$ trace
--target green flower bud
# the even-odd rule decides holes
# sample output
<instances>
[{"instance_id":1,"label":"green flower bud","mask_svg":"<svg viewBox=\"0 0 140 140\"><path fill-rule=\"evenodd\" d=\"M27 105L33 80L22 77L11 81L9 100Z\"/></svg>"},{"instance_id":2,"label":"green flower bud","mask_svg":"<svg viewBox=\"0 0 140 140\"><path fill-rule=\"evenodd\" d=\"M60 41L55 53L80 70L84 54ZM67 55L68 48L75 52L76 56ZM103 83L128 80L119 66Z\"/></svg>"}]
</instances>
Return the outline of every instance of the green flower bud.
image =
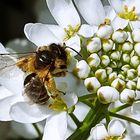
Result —
<instances>
[{"instance_id":1,"label":"green flower bud","mask_svg":"<svg viewBox=\"0 0 140 140\"><path fill-rule=\"evenodd\" d=\"M110 62L110 60L108 56L107 55L103 55L102 57L101 55L101 59L102 61L101 62L103 66L108 66L108 65Z\"/></svg>"},{"instance_id":2,"label":"green flower bud","mask_svg":"<svg viewBox=\"0 0 140 140\"><path fill-rule=\"evenodd\" d=\"M120 60L121 56L121 53L118 51L113 51L115 52L111 53L110 57L114 60Z\"/></svg>"},{"instance_id":3,"label":"green flower bud","mask_svg":"<svg viewBox=\"0 0 140 140\"><path fill-rule=\"evenodd\" d=\"M92 38L92 40L88 43L87 47L87 51L91 53L98 52L101 48L101 42L100 38L96 37Z\"/></svg>"},{"instance_id":4,"label":"green flower bud","mask_svg":"<svg viewBox=\"0 0 140 140\"><path fill-rule=\"evenodd\" d=\"M109 25L105 24L103 25L102 25L98 28L97 32L97 36L103 39L109 39L111 36L113 32L113 28Z\"/></svg>"},{"instance_id":5,"label":"green flower bud","mask_svg":"<svg viewBox=\"0 0 140 140\"><path fill-rule=\"evenodd\" d=\"M130 62L130 55L128 54L123 54L122 56L123 62L128 63Z\"/></svg>"},{"instance_id":6,"label":"green flower bud","mask_svg":"<svg viewBox=\"0 0 140 140\"><path fill-rule=\"evenodd\" d=\"M133 90L128 89L124 89L121 93L120 95L120 99L122 103L132 104L134 101L136 97L135 91Z\"/></svg>"},{"instance_id":7,"label":"green flower bud","mask_svg":"<svg viewBox=\"0 0 140 140\"><path fill-rule=\"evenodd\" d=\"M123 31L125 30L120 29L116 31L115 31L112 36L112 38L115 42L119 43L123 43L127 40L128 36L127 32Z\"/></svg>"},{"instance_id":8,"label":"green flower bud","mask_svg":"<svg viewBox=\"0 0 140 140\"><path fill-rule=\"evenodd\" d=\"M122 68L121 68L125 73L131 68L130 65L126 64L127 65L122 66Z\"/></svg>"},{"instance_id":9,"label":"green flower bud","mask_svg":"<svg viewBox=\"0 0 140 140\"><path fill-rule=\"evenodd\" d=\"M134 56L132 57L131 58L130 63L134 68L138 67L139 63L140 65L140 60L138 56Z\"/></svg>"},{"instance_id":10,"label":"green flower bud","mask_svg":"<svg viewBox=\"0 0 140 140\"><path fill-rule=\"evenodd\" d=\"M135 79L137 75L136 70L134 69L129 69L127 72L127 78L131 80Z\"/></svg>"},{"instance_id":11,"label":"green flower bud","mask_svg":"<svg viewBox=\"0 0 140 140\"><path fill-rule=\"evenodd\" d=\"M126 87L129 89L135 90L136 88L136 83L133 81L129 80L126 84Z\"/></svg>"},{"instance_id":12,"label":"green flower bud","mask_svg":"<svg viewBox=\"0 0 140 140\"><path fill-rule=\"evenodd\" d=\"M113 83L111 82L114 81L117 77L117 72L114 72L110 74L108 79L109 83Z\"/></svg>"},{"instance_id":13,"label":"green flower bud","mask_svg":"<svg viewBox=\"0 0 140 140\"><path fill-rule=\"evenodd\" d=\"M115 88L120 92L125 88L125 82L121 79L118 78L114 80L111 84L111 86Z\"/></svg>"},{"instance_id":14,"label":"green flower bud","mask_svg":"<svg viewBox=\"0 0 140 140\"><path fill-rule=\"evenodd\" d=\"M134 47L134 49L138 56L140 56L140 43L136 43Z\"/></svg>"},{"instance_id":15,"label":"green flower bud","mask_svg":"<svg viewBox=\"0 0 140 140\"><path fill-rule=\"evenodd\" d=\"M94 68L95 66L95 68L99 66L100 64L100 60L99 56L95 53L91 54L87 59L87 61L90 67Z\"/></svg>"},{"instance_id":16,"label":"green flower bud","mask_svg":"<svg viewBox=\"0 0 140 140\"><path fill-rule=\"evenodd\" d=\"M129 41L125 42L122 46L122 51L125 52L131 52L133 49L133 44L130 42Z\"/></svg>"},{"instance_id":17,"label":"green flower bud","mask_svg":"<svg viewBox=\"0 0 140 140\"><path fill-rule=\"evenodd\" d=\"M106 40L102 42L102 46L104 51L107 52L108 52L113 49L113 47L114 45L112 40Z\"/></svg>"},{"instance_id":18,"label":"green flower bud","mask_svg":"<svg viewBox=\"0 0 140 140\"><path fill-rule=\"evenodd\" d=\"M95 73L95 77L101 82L102 82L106 81L107 77L107 74L105 69L98 69Z\"/></svg>"},{"instance_id":19,"label":"green flower bud","mask_svg":"<svg viewBox=\"0 0 140 140\"><path fill-rule=\"evenodd\" d=\"M99 81L98 81L96 77L89 77L91 78L86 78L84 82L85 87L86 87L89 92L96 92L99 88L101 85Z\"/></svg>"}]
</instances>

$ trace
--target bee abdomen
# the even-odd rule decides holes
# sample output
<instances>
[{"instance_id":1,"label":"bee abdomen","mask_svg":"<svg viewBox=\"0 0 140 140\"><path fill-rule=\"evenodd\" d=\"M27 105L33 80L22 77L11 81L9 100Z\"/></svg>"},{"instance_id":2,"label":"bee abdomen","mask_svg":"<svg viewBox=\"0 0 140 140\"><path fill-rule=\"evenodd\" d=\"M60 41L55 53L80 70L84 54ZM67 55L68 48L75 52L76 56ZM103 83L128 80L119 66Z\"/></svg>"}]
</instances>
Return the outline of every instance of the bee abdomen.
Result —
<instances>
[{"instance_id":1,"label":"bee abdomen","mask_svg":"<svg viewBox=\"0 0 140 140\"><path fill-rule=\"evenodd\" d=\"M48 92L47 91L43 83L36 75L37 74L32 74L28 75L25 79L24 86L25 90L24 88L24 94L26 94L29 99L34 103L42 105L47 103L47 102L49 98Z\"/></svg>"}]
</instances>

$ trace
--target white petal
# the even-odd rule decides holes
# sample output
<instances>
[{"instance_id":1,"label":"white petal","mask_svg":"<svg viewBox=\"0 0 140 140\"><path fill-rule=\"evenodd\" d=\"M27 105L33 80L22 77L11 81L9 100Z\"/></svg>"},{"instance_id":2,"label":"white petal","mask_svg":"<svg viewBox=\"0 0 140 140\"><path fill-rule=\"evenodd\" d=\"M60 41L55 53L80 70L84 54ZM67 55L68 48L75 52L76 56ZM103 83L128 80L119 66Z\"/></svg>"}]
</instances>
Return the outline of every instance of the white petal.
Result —
<instances>
[{"instance_id":1,"label":"white petal","mask_svg":"<svg viewBox=\"0 0 140 140\"><path fill-rule=\"evenodd\" d=\"M0 53L7 53L7 51L6 51L4 46L0 43Z\"/></svg>"},{"instance_id":2,"label":"white petal","mask_svg":"<svg viewBox=\"0 0 140 140\"><path fill-rule=\"evenodd\" d=\"M75 93L67 93L67 94L63 96L64 101L67 105L68 109L69 108L73 106L78 102L78 98Z\"/></svg>"},{"instance_id":3,"label":"white petal","mask_svg":"<svg viewBox=\"0 0 140 140\"><path fill-rule=\"evenodd\" d=\"M117 16L116 15L116 19L115 17L113 21L112 20L112 25L114 29L114 30L123 29L128 25L128 21L121 18Z\"/></svg>"},{"instance_id":4,"label":"white petal","mask_svg":"<svg viewBox=\"0 0 140 140\"><path fill-rule=\"evenodd\" d=\"M51 44L52 43L57 43L55 44L61 43L59 39L56 38L56 37L47 26L48 25L38 23L34 24L33 23L29 23L27 24L26 24L24 28L24 32L27 38L36 45L38 46L42 46Z\"/></svg>"},{"instance_id":5,"label":"white petal","mask_svg":"<svg viewBox=\"0 0 140 140\"><path fill-rule=\"evenodd\" d=\"M112 8L111 6L104 6L104 7L106 18L110 19L111 21L116 17L116 13L115 12Z\"/></svg>"},{"instance_id":6,"label":"white petal","mask_svg":"<svg viewBox=\"0 0 140 140\"><path fill-rule=\"evenodd\" d=\"M3 86L0 86L0 100L10 96L14 94L11 92Z\"/></svg>"},{"instance_id":7,"label":"white petal","mask_svg":"<svg viewBox=\"0 0 140 140\"><path fill-rule=\"evenodd\" d=\"M53 33L62 43L65 37L66 37L66 33L63 28L57 25L55 25L49 24L51 25L47 24L47 26L52 33Z\"/></svg>"},{"instance_id":8,"label":"white petal","mask_svg":"<svg viewBox=\"0 0 140 140\"><path fill-rule=\"evenodd\" d=\"M43 139L41 140L64 140L67 128L67 116L66 112L61 112L63 113L59 113L50 117L47 119L44 131Z\"/></svg>"},{"instance_id":9,"label":"white petal","mask_svg":"<svg viewBox=\"0 0 140 140\"><path fill-rule=\"evenodd\" d=\"M132 112L135 114L140 114L140 101L136 102L134 102L132 108Z\"/></svg>"},{"instance_id":10,"label":"white petal","mask_svg":"<svg viewBox=\"0 0 140 140\"><path fill-rule=\"evenodd\" d=\"M56 20L58 24L64 28L65 28L69 25L72 25L70 26L74 27L79 24L80 26L80 18L71 0L46 0L48 7L55 20Z\"/></svg>"},{"instance_id":11,"label":"white petal","mask_svg":"<svg viewBox=\"0 0 140 140\"><path fill-rule=\"evenodd\" d=\"M74 112L73 112L79 120L79 121L83 121L90 109L87 105L80 102L76 104Z\"/></svg>"},{"instance_id":12,"label":"white petal","mask_svg":"<svg viewBox=\"0 0 140 140\"><path fill-rule=\"evenodd\" d=\"M96 26L104 22L105 16L105 12L102 4L100 0L85 0L87 1L83 0L74 0L76 5L78 8L80 12L83 17L87 22L88 23L91 25L96 25Z\"/></svg>"},{"instance_id":13,"label":"white petal","mask_svg":"<svg viewBox=\"0 0 140 140\"><path fill-rule=\"evenodd\" d=\"M92 136L93 140L101 140L106 138L107 136L108 138L108 134L106 129L104 125L103 124L99 124L97 125L91 129L90 135Z\"/></svg>"},{"instance_id":14,"label":"white petal","mask_svg":"<svg viewBox=\"0 0 140 140\"><path fill-rule=\"evenodd\" d=\"M87 24L82 24L78 33L79 34L85 37L92 37L97 29L94 27Z\"/></svg>"},{"instance_id":15,"label":"white petal","mask_svg":"<svg viewBox=\"0 0 140 140\"><path fill-rule=\"evenodd\" d=\"M44 119L52 114L52 111L47 108L47 106L43 105L45 106L40 106L35 104L31 105L26 103L27 102L19 102L13 105L12 106L10 112L10 116L11 114L12 119L18 122L25 123L33 123L38 122L44 120Z\"/></svg>"},{"instance_id":16,"label":"white petal","mask_svg":"<svg viewBox=\"0 0 140 140\"><path fill-rule=\"evenodd\" d=\"M126 131L124 123L118 120L113 120L109 123L108 128L108 132L110 136L120 136L124 133L125 129ZM116 129L117 128L119 129Z\"/></svg>"},{"instance_id":17,"label":"white petal","mask_svg":"<svg viewBox=\"0 0 140 140\"><path fill-rule=\"evenodd\" d=\"M10 95L12 96L9 96L5 98L0 100L0 107L1 105L0 110L0 120L3 121L8 121L12 120L12 119L10 115L10 111L12 104L22 100L21 97L17 97L13 95L14 96Z\"/></svg>"},{"instance_id":18,"label":"white petal","mask_svg":"<svg viewBox=\"0 0 140 140\"><path fill-rule=\"evenodd\" d=\"M123 8L123 1L121 0L109 0L110 5L112 6L117 13L122 12Z\"/></svg>"},{"instance_id":19,"label":"white petal","mask_svg":"<svg viewBox=\"0 0 140 140\"><path fill-rule=\"evenodd\" d=\"M132 127L130 127L133 131L133 135L135 136L136 135L140 135L140 126L136 124L132 123L130 123L130 126ZM136 120L140 120L140 118L139 114L135 114L130 117ZM134 138L134 140L135 140L135 139Z\"/></svg>"},{"instance_id":20,"label":"white petal","mask_svg":"<svg viewBox=\"0 0 140 140\"><path fill-rule=\"evenodd\" d=\"M10 70L12 71L8 70L10 71L4 71L6 72L2 74L1 72L0 82L2 85L15 94L21 94L23 89L24 75L24 73L19 69L15 67L15 69Z\"/></svg>"},{"instance_id":21,"label":"white petal","mask_svg":"<svg viewBox=\"0 0 140 140\"><path fill-rule=\"evenodd\" d=\"M73 48L75 51L71 50L71 49L68 48L67 50L71 52L72 52L72 54L73 56L78 55L78 54L74 51L80 52L81 49L80 44L80 40L79 36L75 35L77 36L72 37L68 40L65 42L66 46Z\"/></svg>"}]
</instances>

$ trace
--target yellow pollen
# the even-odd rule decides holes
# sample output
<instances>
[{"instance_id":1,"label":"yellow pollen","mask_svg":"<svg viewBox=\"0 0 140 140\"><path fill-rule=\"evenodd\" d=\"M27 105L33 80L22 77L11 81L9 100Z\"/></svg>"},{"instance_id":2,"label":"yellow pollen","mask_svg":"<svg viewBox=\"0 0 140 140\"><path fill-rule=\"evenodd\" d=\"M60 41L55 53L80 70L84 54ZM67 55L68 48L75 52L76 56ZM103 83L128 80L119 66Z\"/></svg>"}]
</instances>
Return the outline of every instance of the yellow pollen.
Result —
<instances>
[{"instance_id":1,"label":"yellow pollen","mask_svg":"<svg viewBox=\"0 0 140 140\"><path fill-rule=\"evenodd\" d=\"M134 21L138 20L138 17L135 13L135 9L136 9L134 5L131 10L129 10L127 5L124 6L124 11L120 13L118 13L118 17L119 16L124 19L132 21Z\"/></svg>"},{"instance_id":2,"label":"yellow pollen","mask_svg":"<svg viewBox=\"0 0 140 140\"><path fill-rule=\"evenodd\" d=\"M53 104L52 102L49 106L49 108L55 111L67 111L68 107L67 109L67 106L64 101L60 98L56 98L55 100L54 98Z\"/></svg>"},{"instance_id":3,"label":"yellow pollen","mask_svg":"<svg viewBox=\"0 0 140 140\"><path fill-rule=\"evenodd\" d=\"M78 23L75 27L73 27L70 25L69 24L67 28L64 28L64 30L66 33L67 34L64 40L66 41L67 40L76 34L74 33L77 33L79 31L80 27L80 26Z\"/></svg>"}]
</instances>

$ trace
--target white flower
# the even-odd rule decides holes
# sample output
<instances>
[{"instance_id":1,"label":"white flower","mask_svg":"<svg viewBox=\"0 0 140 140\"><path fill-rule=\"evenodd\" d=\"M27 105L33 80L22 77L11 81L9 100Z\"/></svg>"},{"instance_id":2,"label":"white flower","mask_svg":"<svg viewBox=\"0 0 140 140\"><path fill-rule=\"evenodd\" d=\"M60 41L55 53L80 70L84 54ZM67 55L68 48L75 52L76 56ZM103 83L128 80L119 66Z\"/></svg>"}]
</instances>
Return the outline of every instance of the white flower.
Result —
<instances>
[{"instance_id":1,"label":"white flower","mask_svg":"<svg viewBox=\"0 0 140 140\"><path fill-rule=\"evenodd\" d=\"M113 29L111 25L110 24L110 20L113 20L115 16L115 13L110 6L107 6L103 7L102 2L99 0L85 0L87 1L81 0L74 0L77 7L81 14L88 24L92 26L94 30L95 33L97 33L97 36L104 39L109 39L113 31Z\"/></svg>"},{"instance_id":2,"label":"white flower","mask_svg":"<svg viewBox=\"0 0 140 140\"><path fill-rule=\"evenodd\" d=\"M122 28L120 29L122 29L126 27L127 26L129 21L131 21L131 25L132 23L134 27L135 24L138 28L140 26L136 24L138 23L136 22L139 18L140 8L139 0L129 1L131 0L116 0L118 1L113 0L109 0L110 3L113 8L118 16L117 15L114 21L114 25L115 23L116 29Z\"/></svg>"},{"instance_id":3,"label":"white flower","mask_svg":"<svg viewBox=\"0 0 140 140\"><path fill-rule=\"evenodd\" d=\"M103 86L99 88L97 92L97 94L98 98L101 103L106 104L111 103L118 100L119 98L119 93L115 88L108 86Z\"/></svg>"},{"instance_id":4,"label":"white flower","mask_svg":"<svg viewBox=\"0 0 140 140\"><path fill-rule=\"evenodd\" d=\"M123 135L125 131L125 125L123 124L124 123L118 120L113 120L109 123L108 128L108 132L104 124L98 124L94 127L91 129L90 135L93 140L97 140L108 139L113 137L117 137L119 138L123 137ZM118 128L120 129L115 129Z\"/></svg>"}]
</instances>

